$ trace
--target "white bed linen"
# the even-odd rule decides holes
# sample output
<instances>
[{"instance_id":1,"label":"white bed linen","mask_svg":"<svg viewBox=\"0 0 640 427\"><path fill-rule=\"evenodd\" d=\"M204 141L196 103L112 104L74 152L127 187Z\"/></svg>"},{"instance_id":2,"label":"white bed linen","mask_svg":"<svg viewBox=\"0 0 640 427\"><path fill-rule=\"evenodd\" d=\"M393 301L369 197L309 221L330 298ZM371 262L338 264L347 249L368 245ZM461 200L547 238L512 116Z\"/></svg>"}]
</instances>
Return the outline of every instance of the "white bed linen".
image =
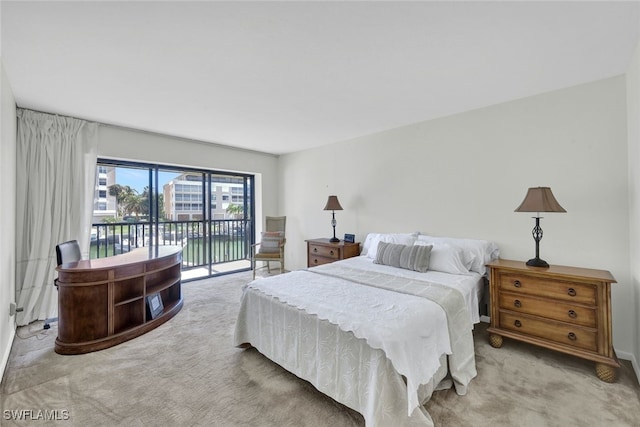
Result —
<instances>
[{"instance_id":1,"label":"white bed linen","mask_svg":"<svg viewBox=\"0 0 640 427\"><path fill-rule=\"evenodd\" d=\"M402 277L407 278L442 284L456 289L461 292L467 305L470 316L471 323L475 324L480 323L479 302L482 298L484 290L484 279L479 273L471 272L464 275L451 274L437 271L428 271L424 273L410 270L396 268L379 264L375 264L372 259L366 256L359 256L346 259L340 262L341 264L349 267L366 269L383 273L392 274Z\"/></svg>"},{"instance_id":2,"label":"white bed linen","mask_svg":"<svg viewBox=\"0 0 640 427\"><path fill-rule=\"evenodd\" d=\"M356 338L352 332L344 332L336 325L291 306L279 303L272 297L256 291L248 291L243 299L246 309L240 311L235 332L234 345L249 343L262 354L288 371L309 382L319 391L348 407L362 414L368 427L433 427L433 420L422 405L408 418L406 384L382 350L370 347L365 340ZM419 397L421 402L428 400L447 373L447 355L442 355L440 367L432 379L419 388ZM448 389L452 382L448 380Z\"/></svg>"},{"instance_id":3,"label":"white bed linen","mask_svg":"<svg viewBox=\"0 0 640 427\"><path fill-rule=\"evenodd\" d=\"M361 298L354 294L341 294L340 288L353 289L362 285L304 271L255 281L244 293L235 333L235 345L249 343L270 359L302 378L308 380L322 392L363 414L368 425L433 425L424 408L413 410L417 405L414 388L406 385L422 384L420 397L428 397L441 377L441 354L450 353L446 320L441 306L427 299L375 288L367 289ZM441 281L463 293L471 321L477 314L477 285L471 276L460 277L438 272L419 273L376 264L366 257L355 257L340 263L354 268L367 269L383 274L392 274L414 280ZM410 323L394 331L400 306L409 308L410 317L425 315L417 318L419 329ZM323 296L312 304L299 296L321 289ZM407 342L419 341L428 336L418 347L418 352L404 351ZM475 375L475 363L472 372L457 391L462 395L469 380ZM291 294L279 287L286 282L288 287L299 285ZM403 350L392 358L390 349L397 345ZM358 304L358 317L347 316ZM404 327L414 330L410 336L403 331ZM339 318L344 317L341 322L348 327L338 327ZM400 335L397 343L393 339L393 333Z\"/></svg>"}]
</instances>

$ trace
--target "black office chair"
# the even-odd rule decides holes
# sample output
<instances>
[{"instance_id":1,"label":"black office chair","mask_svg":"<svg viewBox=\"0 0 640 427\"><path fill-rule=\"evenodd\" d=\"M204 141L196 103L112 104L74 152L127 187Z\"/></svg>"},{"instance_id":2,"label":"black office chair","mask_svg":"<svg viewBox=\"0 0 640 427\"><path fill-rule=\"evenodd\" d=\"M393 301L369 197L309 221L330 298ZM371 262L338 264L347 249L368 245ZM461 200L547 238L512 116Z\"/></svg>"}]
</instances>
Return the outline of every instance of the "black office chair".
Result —
<instances>
[{"instance_id":1,"label":"black office chair","mask_svg":"<svg viewBox=\"0 0 640 427\"><path fill-rule=\"evenodd\" d=\"M57 265L59 266L65 263L80 261L82 257L78 241L76 240L72 240L62 243L58 244L56 247L56 253ZM50 329L50 324L58 320L58 318L53 318L45 319L44 329ZM58 278L54 278L54 284L58 289Z\"/></svg>"}]
</instances>

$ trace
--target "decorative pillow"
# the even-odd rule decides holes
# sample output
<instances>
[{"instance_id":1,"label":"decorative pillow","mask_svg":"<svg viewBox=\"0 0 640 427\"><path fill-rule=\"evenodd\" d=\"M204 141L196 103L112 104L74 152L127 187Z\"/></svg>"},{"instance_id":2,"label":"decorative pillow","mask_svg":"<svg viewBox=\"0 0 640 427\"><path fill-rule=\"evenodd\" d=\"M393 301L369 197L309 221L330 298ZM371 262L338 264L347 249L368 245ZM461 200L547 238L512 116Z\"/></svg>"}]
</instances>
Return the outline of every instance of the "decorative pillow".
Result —
<instances>
[{"instance_id":1,"label":"decorative pillow","mask_svg":"<svg viewBox=\"0 0 640 427\"><path fill-rule=\"evenodd\" d=\"M432 247L428 245L407 245L379 242L377 248L377 253L374 262L377 264L381 264L421 272L425 272L428 270L431 250Z\"/></svg>"},{"instance_id":2,"label":"decorative pillow","mask_svg":"<svg viewBox=\"0 0 640 427\"><path fill-rule=\"evenodd\" d=\"M459 248L443 243L429 243L422 241L416 241L414 246L432 246L430 253L429 270L443 272L453 274L468 274L469 270L465 266L463 262L463 252Z\"/></svg>"},{"instance_id":3,"label":"decorative pillow","mask_svg":"<svg viewBox=\"0 0 640 427\"><path fill-rule=\"evenodd\" d=\"M484 275L486 271L485 265L491 261L499 258L499 248L495 243L484 240L446 237L437 237L425 235L419 235L416 240L428 243L445 243L457 247L462 250L464 254L463 261L467 269Z\"/></svg>"},{"instance_id":4,"label":"decorative pillow","mask_svg":"<svg viewBox=\"0 0 640 427\"><path fill-rule=\"evenodd\" d=\"M362 254L365 255L374 260L376 259L377 248L379 242L384 242L388 243L401 244L410 246L416 241L417 235L416 233L370 233L367 237L363 246Z\"/></svg>"},{"instance_id":5,"label":"decorative pillow","mask_svg":"<svg viewBox=\"0 0 640 427\"><path fill-rule=\"evenodd\" d=\"M261 243L259 247L259 253L280 253L280 246L284 237L284 232L261 232Z\"/></svg>"}]
</instances>

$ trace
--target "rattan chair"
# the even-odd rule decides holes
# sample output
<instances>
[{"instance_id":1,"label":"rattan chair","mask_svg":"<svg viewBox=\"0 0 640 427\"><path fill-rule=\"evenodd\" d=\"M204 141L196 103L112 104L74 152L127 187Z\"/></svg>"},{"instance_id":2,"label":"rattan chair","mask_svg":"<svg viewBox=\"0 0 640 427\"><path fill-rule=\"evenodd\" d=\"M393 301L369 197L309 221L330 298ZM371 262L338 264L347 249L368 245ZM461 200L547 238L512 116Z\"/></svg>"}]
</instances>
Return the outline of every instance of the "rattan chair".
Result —
<instances>
[{"instance_id":1,"label":"rattan chair","mask_svg":"<svg viewBox=\"0 0 640 427\"><path fill-rule=\"evenodd\" d=\"M267 264L259 268L261 269L266 267L270 274L270 262L276 261L280 263L280 273L284 272L285 264L285 258L284 249L286 241L285 233L286 229L286 216L276 217L267 216L265 219L265 230L261 235L261 241L252 245L252 260L253 279L255 279L257 267L256 264L259 260Z\"/></svg>"}]
</instances>

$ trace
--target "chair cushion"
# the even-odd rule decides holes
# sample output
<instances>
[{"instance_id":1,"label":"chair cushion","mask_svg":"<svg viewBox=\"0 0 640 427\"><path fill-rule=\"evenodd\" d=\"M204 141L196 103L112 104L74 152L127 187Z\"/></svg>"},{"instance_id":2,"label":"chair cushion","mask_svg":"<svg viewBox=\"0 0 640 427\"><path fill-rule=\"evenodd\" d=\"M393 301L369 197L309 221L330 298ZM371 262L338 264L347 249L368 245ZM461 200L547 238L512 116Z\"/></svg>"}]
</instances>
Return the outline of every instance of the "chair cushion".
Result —
<instances>
[{"instance_id":1,"label":"chair cushion","mask_svg":"<svg viewBox=\"0 0 640 427\"><path fill-rule=\"evenodd\" d=\"M258 253L263 254L268 254L270 253L279 254L280 250L280 246L283 241L284 237L284 232L261 232L261 242Z\"/></svg>"}]
</instances>

